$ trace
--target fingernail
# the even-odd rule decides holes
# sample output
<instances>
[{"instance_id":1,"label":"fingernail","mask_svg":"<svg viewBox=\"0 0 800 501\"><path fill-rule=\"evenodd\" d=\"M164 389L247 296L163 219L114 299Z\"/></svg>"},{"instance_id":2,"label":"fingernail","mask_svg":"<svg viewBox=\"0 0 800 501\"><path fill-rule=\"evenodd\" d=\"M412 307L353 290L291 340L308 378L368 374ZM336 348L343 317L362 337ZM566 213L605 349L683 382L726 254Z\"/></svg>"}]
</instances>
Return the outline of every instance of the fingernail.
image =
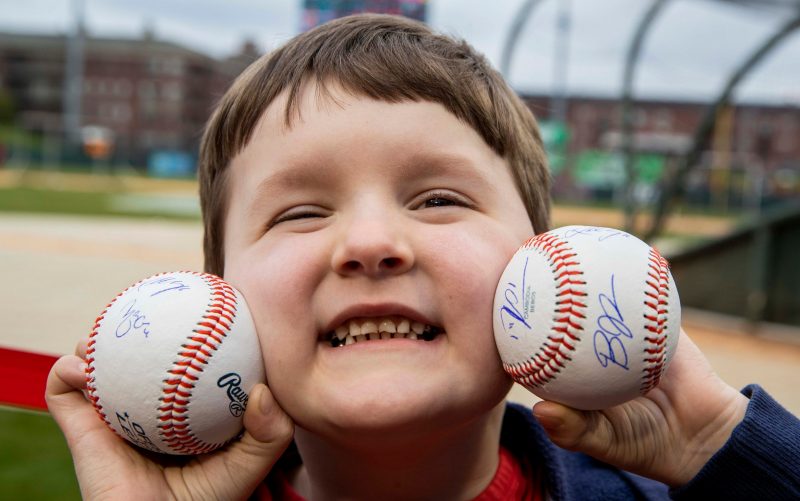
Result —
<instances>
[{"instance_id":1,"label":"fingernail","mask_svg":"<svg viewBox=\"0 0 800 501\"><path fill-rule=\"evenodd\" d=\"M269 413L271 409L271 403L266 395L266 388L264 385L258 384L259 400L259 409L261 413L265 415Z\"/></svg>"}]
</instances>

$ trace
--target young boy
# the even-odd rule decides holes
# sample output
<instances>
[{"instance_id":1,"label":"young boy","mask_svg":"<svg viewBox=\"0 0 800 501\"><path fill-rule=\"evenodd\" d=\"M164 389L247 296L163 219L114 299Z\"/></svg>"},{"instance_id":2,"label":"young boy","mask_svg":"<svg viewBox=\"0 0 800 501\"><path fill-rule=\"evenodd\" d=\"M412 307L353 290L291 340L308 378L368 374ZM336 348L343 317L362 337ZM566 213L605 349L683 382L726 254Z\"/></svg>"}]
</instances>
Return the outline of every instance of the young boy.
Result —
<instances>
[{"instance_id":1,"label":"young boy","mask_svg":"<svg viewBox=\"0 0 800 501\"><path fill-rule=\"evenodd\" d=\"M225 95L210 120L202 143L200 175L207 271L222 275L245 294L258 329L268 382L252 390L242 438L220 451L186 461L155 456L128 446L109 431L82 396L84 347L55 364L48 384L47 401L69 443L84 498L313 499L621 499L666 497L668 485L676 496L747 497L753 493L789 497L798 486L798 422L756 387L748 390L749 399L717 378L692 342L684 335L663 383L645 397L602 412L579 412L551 402L537 403L534 412L503 402L512 383L502 370L492 336L491 305L498 278L519 244L532 234L549 229L548 175L538 131L532 115L490 66L465 43L434 34L422 24L387 16L357 16L332 22L301 35L251 66Z\"/></svg>"}]
</instances>

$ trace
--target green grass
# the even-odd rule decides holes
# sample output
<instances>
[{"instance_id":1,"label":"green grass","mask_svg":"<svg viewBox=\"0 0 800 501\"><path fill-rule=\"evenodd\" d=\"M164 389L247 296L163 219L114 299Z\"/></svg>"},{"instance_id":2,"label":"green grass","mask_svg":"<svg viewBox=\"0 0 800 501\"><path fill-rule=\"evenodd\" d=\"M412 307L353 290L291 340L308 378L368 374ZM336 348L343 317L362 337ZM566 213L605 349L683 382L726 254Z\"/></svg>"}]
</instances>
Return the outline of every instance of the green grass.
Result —
<instances>
[{"instance_id":1,"label":"green grass","mask_svg":"<svg viewBox=\"0 0 800 501\"><path fill-rule=\"evenodd\" d=\"M156 217L163 217L175 219L196 219L197 217L157 209L149 210L130 210L115 208L113 201L118 194L112 192L52 190L43 188L21 187L0 188L0 212L14 212L83 215L118 216L141 217L145 218Z\"/></svg>"},{"instance_id":2,"label":"green grass","mask_svg":"<svg viewBox=\"0 0 800 501\"><path fill-rule=\"evenodd\" d=\"M19 212L51 213L56 212L74 214L104 214L109 211L110 203L110 195L106 193L86 192L78 192L21 187L0 189L0 211Z\"/></svg>"},{"instance_id":3,"label":"green grass","mask_svg":"<svg viewBox=\"0 0 800 501\"><path fill-rule=\"evenodd\" d=\"M18 411L0 407L0 499L79 500L80 494L69 452L62 434L54 421L48 414Z\"/></svg>"}]
</instances>

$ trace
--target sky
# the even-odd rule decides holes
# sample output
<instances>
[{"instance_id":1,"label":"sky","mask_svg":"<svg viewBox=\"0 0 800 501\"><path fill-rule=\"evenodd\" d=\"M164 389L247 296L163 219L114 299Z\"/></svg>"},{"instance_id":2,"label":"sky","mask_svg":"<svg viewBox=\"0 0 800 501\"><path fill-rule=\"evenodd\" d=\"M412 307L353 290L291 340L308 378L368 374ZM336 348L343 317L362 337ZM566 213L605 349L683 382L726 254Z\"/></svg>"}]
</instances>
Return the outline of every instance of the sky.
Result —
<instances>
[{"instance_id":1,"label":"sky","mask_svg":"<svg viewBox=\"0 0 800 501\"><path fill-rule=\"evenodd\" d=\"M752 8L711 0L671 0L655 23L646 40L634 84L634 92L641 97L701 101L715 98L739 63L793 14L788 8ZM618 96L621 91L625 52L636 25L650 1L641 0L541 0L529 18L520 37L507 78L518 92L549 93L555 90L559 63L565 68L565 93L576 95ZM264 52L276 47L299 32L302 0L84 0L87 30L95 36L139 37L147 26L161 39L170 40L219 58L235 53L246 38L252 40ZM428 23L438 31L467 40L499 67L507 31L524 0L429 0ZM734 98L741 101L800 105L800 29L772 52L741 85ZM0 31L47 33L65 33L74 26L72 5L76 0L0 0ZM566 58L556 57L558 2L567 2L572 18Z\"/></svg>"}]
</instances>

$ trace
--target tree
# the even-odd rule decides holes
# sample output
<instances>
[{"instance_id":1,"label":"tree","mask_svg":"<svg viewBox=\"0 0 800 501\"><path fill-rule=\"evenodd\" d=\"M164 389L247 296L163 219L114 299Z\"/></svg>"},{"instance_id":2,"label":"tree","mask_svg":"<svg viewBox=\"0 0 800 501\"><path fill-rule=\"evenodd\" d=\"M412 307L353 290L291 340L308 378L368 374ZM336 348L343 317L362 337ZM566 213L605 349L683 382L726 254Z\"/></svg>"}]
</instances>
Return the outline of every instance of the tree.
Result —
<instances>
[{"instance_id":1,"label":"tree","mask_svg":"<svg viewBox=\"0 0 800 501\"><path fill-rule=\"evenodd\" d=\"M0 125L8 125L13 123L15 112L15 106L13 98L9 92L4 89L0 89Z\"/></svg>"}]
</instances>

